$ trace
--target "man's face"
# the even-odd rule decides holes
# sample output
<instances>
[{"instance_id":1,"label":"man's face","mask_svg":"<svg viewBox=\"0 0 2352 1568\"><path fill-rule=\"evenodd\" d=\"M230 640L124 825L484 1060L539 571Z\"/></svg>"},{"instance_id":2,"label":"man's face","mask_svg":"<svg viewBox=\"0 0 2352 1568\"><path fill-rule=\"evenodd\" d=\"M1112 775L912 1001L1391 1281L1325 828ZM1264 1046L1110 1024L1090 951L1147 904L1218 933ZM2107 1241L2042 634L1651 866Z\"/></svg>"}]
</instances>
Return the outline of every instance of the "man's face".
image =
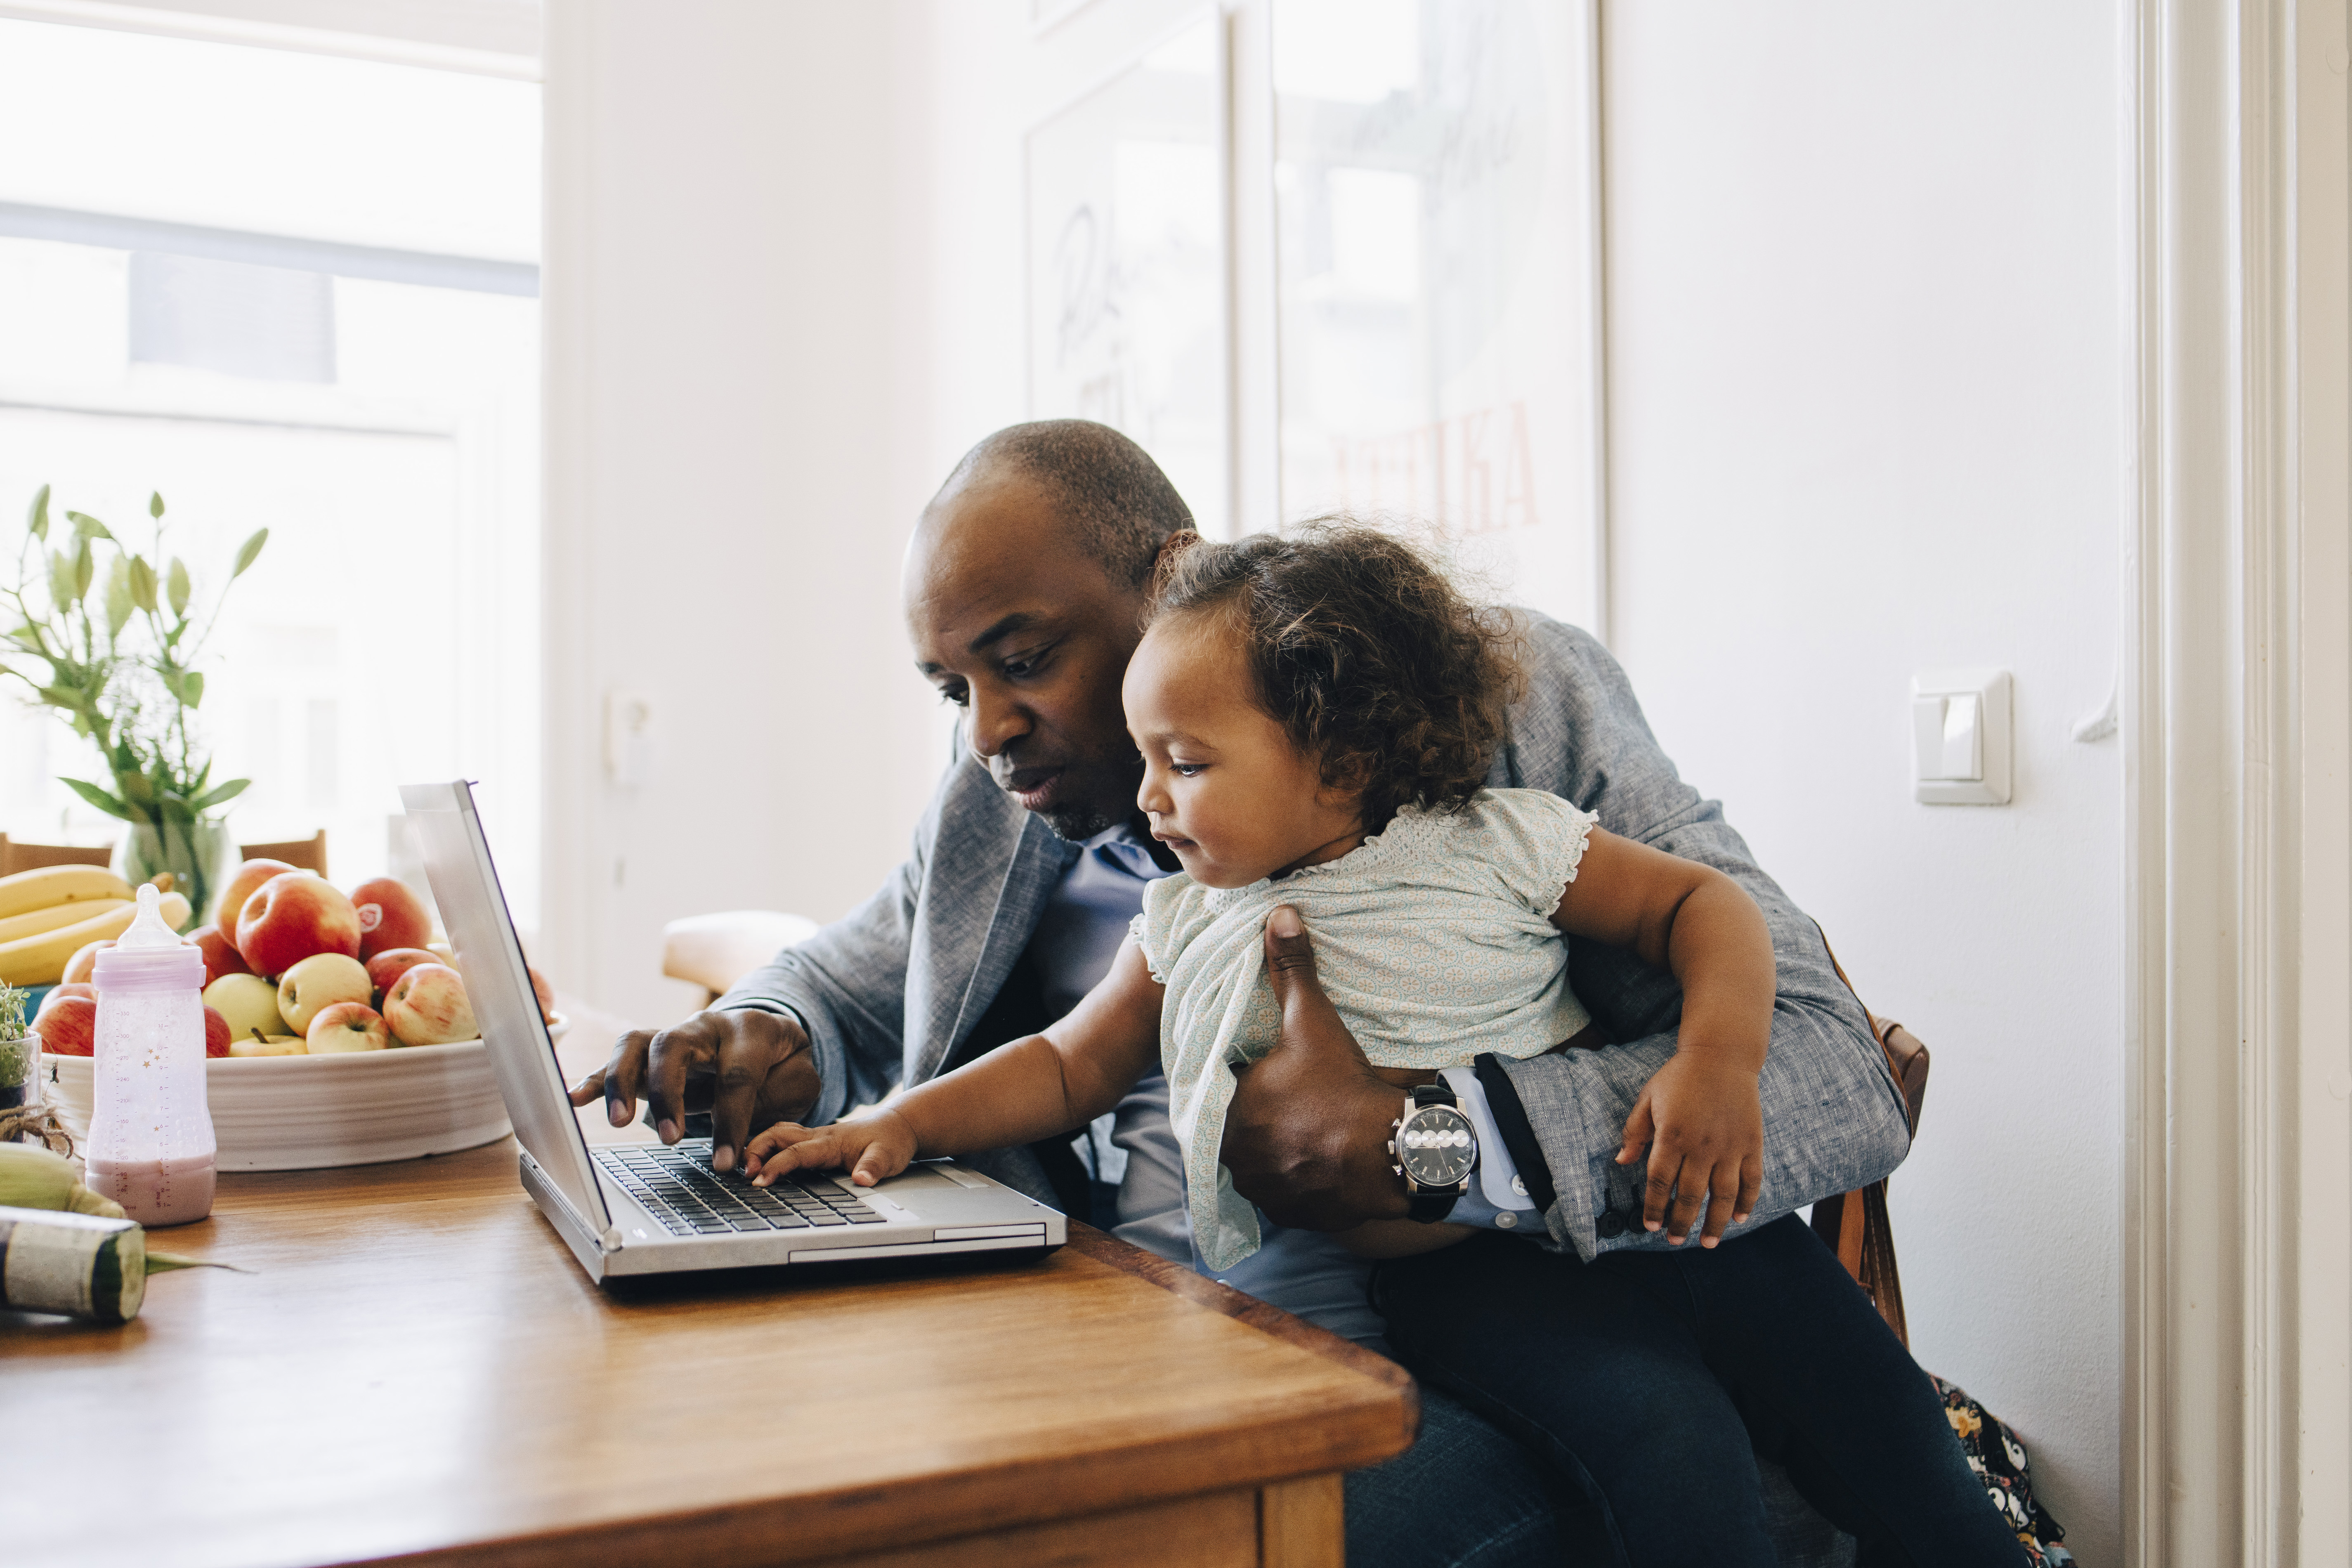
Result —
<instances>
[{"instance_id":1,"label":"man's face","mask_svg":"<svg viewBox=\"0 0 2352 1568\"><path fill-rule=\"evenodd\" d=\"M1126 730L1120 698L1122 675L1139 637L1143 595L1114 582L1073 541L1046 493L1024 477L982 473L934 501L910 548L905 574L906 615L919 669L947 700L969 710L970 742L998 784L1066 839L1084 839L1131 816L1142 765Z\"/></svg>"}]
</instances>

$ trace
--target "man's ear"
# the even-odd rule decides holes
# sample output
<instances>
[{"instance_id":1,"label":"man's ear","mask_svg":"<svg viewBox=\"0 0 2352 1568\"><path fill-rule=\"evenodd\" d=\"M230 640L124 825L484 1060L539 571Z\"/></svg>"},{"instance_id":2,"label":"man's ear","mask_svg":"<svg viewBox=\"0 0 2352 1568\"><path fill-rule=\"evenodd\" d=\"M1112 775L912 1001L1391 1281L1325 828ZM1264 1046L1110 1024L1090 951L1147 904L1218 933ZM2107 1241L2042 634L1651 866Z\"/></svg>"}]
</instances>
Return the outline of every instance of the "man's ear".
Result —
<instances>
[{"instance_id":1,"label":"man's ear","mask_svg":"<svg viewBox=\"0 0 2352 1568\"><path fill-rule=\"evenodd\" d=\"M1162 539L1155 553L1150 582L1147 586L1147 593L1158 584L1177 557L1201 541L1202 537L1196 530L1187 528L1172 532Z\"/></svg>"}]
</instances>

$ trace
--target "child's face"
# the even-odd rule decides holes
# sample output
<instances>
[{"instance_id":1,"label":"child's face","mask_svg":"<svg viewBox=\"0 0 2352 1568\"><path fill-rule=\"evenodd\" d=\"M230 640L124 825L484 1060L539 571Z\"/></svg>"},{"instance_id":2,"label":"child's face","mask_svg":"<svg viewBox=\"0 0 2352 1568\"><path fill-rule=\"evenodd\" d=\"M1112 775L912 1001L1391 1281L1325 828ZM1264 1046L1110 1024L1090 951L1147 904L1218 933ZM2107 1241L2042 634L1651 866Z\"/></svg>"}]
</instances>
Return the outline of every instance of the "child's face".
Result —
<instances>
[{"instance_id":1,"label":"child's face","mask_svg":"<svg viewBox=\"0 0 2352 1568\"><path fill-rule=\"evenodd\" d=\"M1123 695L1129 727L1145 762L1145 777L1137 797L1156 837L1169 844L1188 873L1206 887L1236 889L1274 874L1336 858L1362 840L1359 795L1322 784L1317 760L1298 752L1280 725L1253 701L1254 682L1241 651L1213 616L1177 616L1158 623L1148 632L1127 669Z\"/></svg>"}]
</instances>

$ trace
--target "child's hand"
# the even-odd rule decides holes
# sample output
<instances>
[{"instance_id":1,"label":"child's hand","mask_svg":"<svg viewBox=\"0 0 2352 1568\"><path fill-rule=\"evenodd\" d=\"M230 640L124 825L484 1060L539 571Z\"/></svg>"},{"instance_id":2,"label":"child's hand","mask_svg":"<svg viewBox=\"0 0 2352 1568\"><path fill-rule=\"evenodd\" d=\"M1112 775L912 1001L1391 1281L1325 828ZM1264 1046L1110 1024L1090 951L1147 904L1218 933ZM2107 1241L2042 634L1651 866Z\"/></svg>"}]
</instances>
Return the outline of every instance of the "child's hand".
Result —
<instances>
[{"instance_id":1,"label":"child's hand","mask_svg":"<svg viewBox=\"0 0 2352 1568\"><path fill-rule=\"evenodd\" d=\"M780 1122L757 1135L747 1147L745 1168L757 1186L767 1187L779 1176L794 1169L849 1169L854 1184L870 1186L904 1170L918 1152L918 1140L905 1119L895 1111L884 1108L814 1130L792 1122Z\"/></svg>"},{"instance_id":2,"label":"child's hand","mask_svg":"<svg viewBox=\"0 0 2352 1568\"><path fill-rule=\"evenodd\" d=\"M1703 1219L1702 1247L1716 1247L1727 1224L1748 1219L1760 1191L1762 1131L1757 1073L1697 1052L1677 1052L1644 1086L1625 1126L1617 1164L1632 1164L1649 1148L1643 1216L1645 1228L1654 1232L1665 1224L1672 1245L1682 1245L1695 1220Z\"/></svg>"}]
</instances>

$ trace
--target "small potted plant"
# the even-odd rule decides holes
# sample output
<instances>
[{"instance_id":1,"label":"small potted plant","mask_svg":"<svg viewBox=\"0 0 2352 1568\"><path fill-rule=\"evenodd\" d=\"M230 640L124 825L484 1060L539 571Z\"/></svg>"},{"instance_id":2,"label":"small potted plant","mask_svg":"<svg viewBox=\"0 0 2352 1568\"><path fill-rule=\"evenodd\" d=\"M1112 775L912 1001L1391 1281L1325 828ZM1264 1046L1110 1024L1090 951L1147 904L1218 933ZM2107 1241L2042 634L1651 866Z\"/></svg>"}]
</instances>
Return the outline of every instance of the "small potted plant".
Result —
<instances>
[{"instance_id":1,"label":"small potted plant","mask_svg":"<svg viewBox=\"0 0 2352 1568\"><path fill-rule=\"evenodd\" d=\"M39 1099L37 1079L40 1051L39 1037L28 1031L25 1017L27 991L0 983L0 1111L15 1110L35 1102Z\"/></svg>"},{"instance_id":2,"label":"small potted plant","mask_svg":"<svg viewBox=\"0 0 2352 1568\"><path fill-rule=\"evenodd\" d=\"M112 779L111 790L78 778L63 779L84 801L131 826L116 857L116 869L134 885L168 870L190 902L192 925L210 919L219 890L235 869L238 852L217 812L250 783L243 778L215 784L192 719L204 699L205 676L194 666L233 581L252 566L268 538L265 528L245 540L207 613L197 614L189 567L164 549L164 503L159 493L150 497L153 538L149 554L132 551L97 518L71 510L63 514L71 530L52 542L48 486L43 485L31 501L15 584L0 590L17 624L0 634L0 670L24 682L37 701L58 711L95 746Z\"/></svg>"}]
</instances>

